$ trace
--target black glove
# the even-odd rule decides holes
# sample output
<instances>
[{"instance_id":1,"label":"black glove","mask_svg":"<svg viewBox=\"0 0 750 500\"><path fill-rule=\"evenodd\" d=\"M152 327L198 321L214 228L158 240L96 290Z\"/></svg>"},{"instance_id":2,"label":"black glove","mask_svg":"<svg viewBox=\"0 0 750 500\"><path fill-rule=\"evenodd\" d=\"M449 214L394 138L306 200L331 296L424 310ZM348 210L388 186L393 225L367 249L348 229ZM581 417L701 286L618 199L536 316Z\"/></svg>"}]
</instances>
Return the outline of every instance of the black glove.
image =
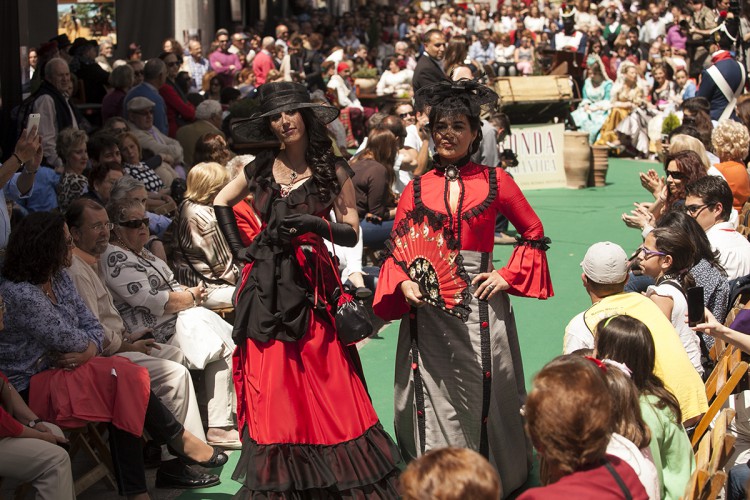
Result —
<instances>
[{"instance_id":1,"label":"black glove","mask_svg":"<svg viewBox=\"0 0 750 500\"><path fill-rule=\"evenodd\" d=\"M294 237L311 232L316 234L338 245L352 247L356 245L357 241L357 234L355 230L347 224L341 223L330 223L330 232L329 229L329 223L323 218L307 214L293 214L285 217L282 222L278 232L280 238L289 242Z\"/></svg>"},{"instance_id":2,"label":"black glove","mask_svg":"<svg viewBox=\"0 0 750 500\"><path fill-rule=\"evenodd\" d=\"M213 205L215 215L220 229L226 240L233 255L238 261L247 261L246 248L243 244L233 211L231 207L220 205Z\"/></svg>"}]
</instances>

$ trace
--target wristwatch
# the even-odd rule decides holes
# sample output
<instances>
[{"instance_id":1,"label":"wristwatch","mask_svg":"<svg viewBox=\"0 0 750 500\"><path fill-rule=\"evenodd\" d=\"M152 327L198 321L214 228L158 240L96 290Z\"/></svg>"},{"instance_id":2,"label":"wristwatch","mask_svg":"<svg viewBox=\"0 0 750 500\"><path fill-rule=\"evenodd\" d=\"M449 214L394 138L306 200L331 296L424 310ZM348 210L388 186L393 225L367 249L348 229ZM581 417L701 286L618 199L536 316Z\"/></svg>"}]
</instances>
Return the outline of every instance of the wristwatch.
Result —
<instances>
[{"instance_id":1,"label":"wristwatch","mask_svg":"<svg viewBox=\"0 0 750 500\"><path fill-rule=\"evenodd\" d=\"M29 428L35 428L37 425L38 424L42 422L42 419L37 419L31 420L28 425Z\"/></svg>"}]
</instances>

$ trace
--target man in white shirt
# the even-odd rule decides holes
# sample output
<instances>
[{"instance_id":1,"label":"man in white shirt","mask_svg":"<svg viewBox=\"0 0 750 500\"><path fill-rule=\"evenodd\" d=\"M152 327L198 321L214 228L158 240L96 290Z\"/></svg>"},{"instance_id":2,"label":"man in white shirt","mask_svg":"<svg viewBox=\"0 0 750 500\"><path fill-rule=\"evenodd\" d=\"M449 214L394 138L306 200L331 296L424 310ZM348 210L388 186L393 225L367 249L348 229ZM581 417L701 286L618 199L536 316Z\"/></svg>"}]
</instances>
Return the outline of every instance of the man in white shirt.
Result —
<instances>
[{"instance_id":1,"label":"man in white shirt","mask_svg":"<svg viewBox=\"0 0 750 500\"><path fill-rule=\"evenodd\" d=\"M729 279L733 279L750 274L750 241L739 233L729 221L732 209L732 192L727 182L722 178L715 176L706 176L686 186L685 208L688 214L695 219L704 230L713 250L719 252L719 261L725 270Z\"/></svg>"},{"instance_id":2,"label":"man in white shirt","mask_svg":"<svg viewBox=\"0 0 750 500\"><path fill-rule=\"evenodd\" d=\"M665 18L661 16L662 12L658 3L652 0L648 5L648 9L650 17L643 25L640 32L640 42L650 46L657 38L666 36L666 26L667 22Z\"/></svg>"},{"instance_id":3,"label":"man in white shirt","mask_svg":"<svg viewBox=\"0 0 750 500\"><path fill-rule=\"evenodd\" d=\"M83 119L77 110L70 103L69 99L73 90L70 70L67 62L60 58L54 58L46 63L44 80L36 94L31 112L40 114L38 133L41 138L45 161L45 165L53 167L62 167L63 163L57 152L56 145L58 135L65 127L79 128Z\"/></svg>"}]
</instances>

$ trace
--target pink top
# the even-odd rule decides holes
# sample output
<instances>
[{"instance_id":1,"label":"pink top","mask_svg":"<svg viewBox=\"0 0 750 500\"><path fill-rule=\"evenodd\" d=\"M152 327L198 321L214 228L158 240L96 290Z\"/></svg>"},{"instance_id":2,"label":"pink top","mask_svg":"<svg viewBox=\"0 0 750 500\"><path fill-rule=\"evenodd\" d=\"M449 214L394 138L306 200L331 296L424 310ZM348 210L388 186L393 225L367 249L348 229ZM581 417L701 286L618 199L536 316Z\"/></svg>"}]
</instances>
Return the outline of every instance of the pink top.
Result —
<instances>
[{"instance_id":1,"label":"pink top","mask_svg":"<svg viewBox=\"0 0 750 500\"><path fill-rule=\"evenodd\" d=\"M0 438L11 437L16 437L20 435L23 429L23 425L14 418L0 405ZM3 382L0 386L4 386L5 384L9 384L7 377L0 371L0 378Z\"/></svg>"}]
</instances>

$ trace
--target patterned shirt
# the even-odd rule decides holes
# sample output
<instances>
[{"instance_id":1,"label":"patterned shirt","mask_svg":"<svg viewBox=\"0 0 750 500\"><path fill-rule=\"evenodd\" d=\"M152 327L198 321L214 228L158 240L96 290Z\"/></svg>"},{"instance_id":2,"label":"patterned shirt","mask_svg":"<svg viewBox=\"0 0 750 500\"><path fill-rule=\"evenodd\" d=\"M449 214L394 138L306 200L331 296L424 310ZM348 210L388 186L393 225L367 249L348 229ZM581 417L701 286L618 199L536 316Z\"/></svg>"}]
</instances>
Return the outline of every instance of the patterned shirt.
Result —
<instances>
[{"instance_id":1,"label":"patterned shirt","mask_svg":"<svg viewBox=\"0 0 750 500\"><path fill-rule=\"evenodd\" d=\"M182 68L187 71L191 78L190 87L190 91L198 93L202 90L202 84L204 75L210 70L210 64L207 58L201 57L199 61L197 61L191 56L185 58L185 62Z\"/></svg>"},{"instance_id":2,"label":"patterned shirt","mask_svg":"<svg viewBox=\"0 0 750 500\"><path fill-rule=\"evenodd\" d=\"M174 235L173 249L175 254L174 265L180 282L188 286L197 286L200 280L204 280L207 286L211 288L234 286L240 275L240 270L233 262L232 253L220 229L212 206L198 204L186 199L181 206Z\"/></svg>"},{"instance_id":3,"label":"patterned shirt","mask_svg":"<svg viewBox=\"0 0 750 500\"><path fill-rule=\"evenodd\" d=\"M165 188L164 181L156 174L154 170L149 167L143 162L141 162L137 165L123 163L123 171L124 175L128 175L142 182L148 192L157 192Z\"/></svg>"},{"instance_id":4,"label":"patterned shirt","mask_svg":"<svg viewBox=\"0 0 750 500\"><path fill-rule=\"evenodd\" d=\"M723 323L726 318L730 293L730 288L726 276L704 259L703 259L691 269L690 273L698 286L704 287L704 304L712 313L719 323ZM701 333L700 335L708 348L712 347L715 341L713 337L709 335Z\"/></svg>"},{"instance_id":5,"label":"patterned shirt","mask_svg":"<svg viewBox=\"0 0 750 500\"><path fill-rule=\"evenodd\" d=\"M165 343L175 334L177 313L167 313L165 309L171 291L184 291L183 287L175 280L172 272L167 264L144 248L139 256L129 250L110 244L100 258L100 264L105 282L111 293L116 307L122 318L129 333L136 333L146 328L152 328L154 336L159 343Z\"/></svg>"},{"instance_id":6,"label":"patterned shirt","mask_svg":"<svg viewBox=\"0 0 750 500\"><path fill-rule=\"evenodd\" d=\"M4 372L18 391L25 391L29 386L30 377L54 366L55 359L60 353L84 352L91 341L95 344L98 352L102 351L104 335L102 326L78 294L69 275L65 272L60 272L52 280L52 288L58 303L54 305L39 286L27 282L15 283L5 279L0 285L0 293L4 300L6 308L4 330L0 336L0 371Z\"/></svg>"},{"instance_id":7,"label":"patterned shirt","mask_svg":"<svg viewBox=\"0 0 750 500\"><path fill-rule=\"evenodd\" d=\"M61 212L65 212L70 204L75 200L79 198L88 191L88 182L86 177L80 174L70 173L62 173L56 189L57 195L58 206Z\"/></svg>"}]
</instances>

